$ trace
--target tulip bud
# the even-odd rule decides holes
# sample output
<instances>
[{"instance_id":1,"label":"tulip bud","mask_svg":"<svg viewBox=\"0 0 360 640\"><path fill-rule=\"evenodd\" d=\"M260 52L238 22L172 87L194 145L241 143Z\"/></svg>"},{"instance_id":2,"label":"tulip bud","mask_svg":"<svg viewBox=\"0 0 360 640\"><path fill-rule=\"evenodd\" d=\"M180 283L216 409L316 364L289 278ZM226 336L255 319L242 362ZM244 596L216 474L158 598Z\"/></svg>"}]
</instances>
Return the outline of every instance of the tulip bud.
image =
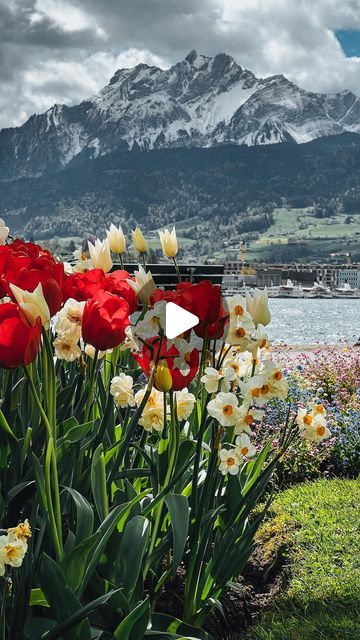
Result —
<instances>
[{"instance_id":1,"label":"tulip bud","mask_svg":"<svg viewBox=\"0 0 360 640\"><path fill-rule=\"evenodd\" d=\"M178 251L178 244L177 240L175 226L170 233L168 229L166 229L163 231L159 231L160 240L164 256L169 258L173 258L177 255Z\"/></svg>"},{"instance_id":2,"label":"tulip bud","mask_svg":"<svg viewBox=\"0 0 360 640\"><path fill-rule=\"evenodd\" d=\"M147 252L148 248L148 244L144 237L140 228L136 226L136 229L132 231L132 235L134 243L135 248L139 253L143 253Z\"/></svg>"},{"instance_id":3,"label":"tulip bud","mask_svg":"<svg viewBox=\"0 0 360 640\"><path fill-rule=\"evenodd\" d=\"M161 360L156 366L155 379L155 385L158 390L166 392L172 390L172 377L167 363L165 360Z\"/></svg>"},{"instance_id":4,"label":"tulip bud","mask_svg":"<svg viewBox=\"0 0 360 640\"><path fill-rule=\"evenodd\" d=\"M150 302L150 298L152 294L156 289L156 286L150 271L146 272L140 264L139 267L139 271L134 271L134 275L135 281L127 279L126 281L131 287L135 292L140 302L148 305Z\"/></svg>"},{"instance_id":5,"label":"tulip bud","mask_svg":"<svg viewBox=\"0 0 360 640\"><path fill-rule=\"evenodd\" d=\"M253 297L246 291L247 310L251 315L253 319L255 325L261 324L265 326L269 324L271 320L271 314L268 305L268 297L267 290L266 287L263 291L256 289L254 291Z\"/></svg>"},{"instance_id":6,"label":"tulip bud","mask_svg":"<svg viewBox=\"0 0 360 640\"><path fill-rule=\"evenodd\" d=\"M126 241L121 226L118 228L111 222L110 229L106 231L107 237L109 243L110 249L113 253L120 255L126 251Z\"/></svg>"},{"instance_id":7,"label":"tulip bud","mask_svg":"<svg viewBox=\"0 0 360 640\"><path fill-rule=\"evenodd\" d=\"M106 273L110 271L113 265L110 252L110 248L108 239L102 241L97 239L93 245L89 240L88 245L90 256L91 263L94 269L102 269Z\"/></svg>"},{"instance_id":8,"label":"tulip bud","mask_svg":"<svg viewBox=\"0 0 360 640\"><path fill-rule=\"evenodd\" d=\"M10 283L10 288L15 299L31 326L35 325L38 317L40 317L43 325L45 329L48 329L50 325L50 319L51 317L49 308L43 293L42 285L40 282L33 292L26 291L15 285Z\"/></svg>"}]
</instances>

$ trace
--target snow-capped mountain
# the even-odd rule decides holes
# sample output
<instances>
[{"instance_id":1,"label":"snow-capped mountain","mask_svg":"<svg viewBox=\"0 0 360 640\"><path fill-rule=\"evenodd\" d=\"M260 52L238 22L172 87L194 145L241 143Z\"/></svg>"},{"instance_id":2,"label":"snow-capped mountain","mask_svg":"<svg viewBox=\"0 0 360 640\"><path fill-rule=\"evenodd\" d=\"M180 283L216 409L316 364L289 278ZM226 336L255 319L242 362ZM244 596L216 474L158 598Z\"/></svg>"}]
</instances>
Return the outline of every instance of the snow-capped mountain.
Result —
<instances>
[{"instance_id":1,"label":"snow-capped mountain","mask_svg":"<svg viewBox=\"0 0 360 640\"><path fill-rule=\"evenodd\" d=\"M360 99L349 91L333 94L312 93L301 89L281 75L260 79L239 65L228 55L221 53L211 58L191 51L184 60L165 70L142 63L131 69L119 69L108 85L97 94L75 106L55 105L44 114L31 116L22 127L0 130L0 176L6 179L37 175L62 168L75 158L94 158L116 149L130 150L139 149L143 150L176 147L208 147L220 144L259 145L289 141L301 143L323 136L338 134L347 131L360 133Z\"/></svg>"}]
</instances>

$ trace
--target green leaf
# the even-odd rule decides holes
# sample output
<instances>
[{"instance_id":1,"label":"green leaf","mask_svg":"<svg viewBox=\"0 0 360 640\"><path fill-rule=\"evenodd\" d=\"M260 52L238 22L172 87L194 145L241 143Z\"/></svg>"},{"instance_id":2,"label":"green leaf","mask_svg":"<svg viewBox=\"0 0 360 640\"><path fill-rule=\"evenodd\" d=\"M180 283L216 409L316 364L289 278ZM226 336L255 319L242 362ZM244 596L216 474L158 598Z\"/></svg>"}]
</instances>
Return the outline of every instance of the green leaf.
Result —
<instances>
[{"instance_id":1,"label":"green leaf","mask_svg":"<svg viewBox=\"0 0 360 640\"><path fill-rule=\"evenodd\" d=\"M150 615L150 604L147 598L131 611L118 626L113 635L112 640L141 640L143 639L149 623Z\"/></svg>"},{"instance_id":2,"label":"green leaf","mask_svg":"<svg viewBox=\"0 0 360 640\"><path fill-rule=\"evenodd\" d=\"M91 484L92 492L95 504L100 521L102 521L107 517L109 512L108 505L105 461L102 444L100 444L94 453L91 468Z\"/></svg>"},{"instance_id":3,"label":"green leaf","mask_svg":"<svg viewBox=\"0 0 360 640\"><path fill-rule=\"evenodd\" d=\"M64 575L71 589L76 593L80 587L88 564L89 557L95 549L101 536L101 532L98 531L88 538L84 540L77 546L76 546L66 555L61 564Z\"/></svg>"},{"instance_id":4,"label":"green leaf","mask_svg":"<svg viewBox=\"0 0 360 640\"><path fill-rule=\"evenodd\" d=\"M193 640L211 640L211 636L206 632L199 628L191 626L181 620L169 615L158 613L153 613L151 617L151 629L162 632L168 632L171 634L176 634L174 637L178 638L183 637Z\"/></svg>"},{"instance_id":5,"label":"green leaf","mask_svg":"<svg viewBox=\"0 0 360 640\"><path fill-rule=\"evenodd\" d=\"M51 613L59 623L63 623L73 614L80 611L82 607L80 602L75 595L67 583L63 573L55 561L44 553L42 556L39 568L39 579L41 588L49 604ZM68 633L62 633L63 640L91 640L91 635L89 620L84 620Z\"/></svg>"},{"instance_id":6,"label":"green leaf","mask_svg":"<svg viewBox=\"0 0 360 640\"><path fill-rule=\"evenodd\" d=\"M138 515L127 522L121 540L118 562L118 573L119 579L129 600L136 586L141 571L143 558L148 541L149 531L149 523L147 519Z\"/></svg>"},{"instance_id":7,"label":"green leaf","mask_svg":"<svg viewBox=\"0 0 360 640\"><path fill-rule=\"evenodd\" d=\"M126 521L130 514L133 506L145 496L148 491L145 491L138 495L134 500L129 503L116 506L109 514L105 521L100 526L98 530L102 534L87 567L80 591L80 595L83 592L94 572L102 554L116 526L122 530L125 525Z\"/></svg>"},{"instance_id":8,"label":"green leaf","mask_svg":"<svg viewBox=\"0 0 360 640\"><path fill-rule=\"evenodd\" d=\"M29 606L38 606L49 607L48 601L40 588L35 588L31 590L30 597Z\"/></svg>"},{"instance_id":9,"label":"green leaf","mask_svg":"<svg viewBox=\"0 0 360 640\"><path fill-rule=\"evenodd\" d=\"M166 504L169 511L173 535L173 565L172 567L173 575L175 575L177 569L181 562L185 547L188 534L189 524L189 506L187 497L179 494L169 494L165 499Z\"/></svg>"},{"instance_id":10,"label":"green leaf","mask_svg":"<svg viewBox=\"0 0 360 640\"><path fill-rule=\"evenodd\" d=\"M77 624L87 616L94 612L99 607L108 603L111 598L120 592L120 590L113 590L88 603L57 626L41 636L41 640L58 640L59 638L74 637L70 635L66 635L66 632L73 628L75 624Z\"/></svg>"},{"instance_id":11,"label":"green leaf","mask_svg":"<svg viewBox=\"0 0 360 640\"><path fill-rule=\"evenodd\" d=\"M72 488L68 487L63 487L71 496L75 504L77 513L76 517L76 521L75 544L77 545L88 537L93 533L94 515L93 510L90 504L79 492Z\"/></svg>"}]
</instances>

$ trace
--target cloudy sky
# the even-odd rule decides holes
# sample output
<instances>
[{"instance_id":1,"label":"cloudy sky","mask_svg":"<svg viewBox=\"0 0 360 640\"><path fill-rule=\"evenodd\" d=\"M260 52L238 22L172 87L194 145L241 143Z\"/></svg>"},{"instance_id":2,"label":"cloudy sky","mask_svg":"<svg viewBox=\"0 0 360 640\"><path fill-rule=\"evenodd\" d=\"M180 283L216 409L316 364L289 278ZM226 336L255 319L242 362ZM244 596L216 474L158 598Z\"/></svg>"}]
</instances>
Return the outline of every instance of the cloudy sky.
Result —
<instances>
[{"instance_id":1,"label":"cloudy sky","mask_svg":"<svg viewBox=\"0 0 360 640\"><path fill-rule=\"evenodd\" d=\"M250 68L258 77L281 72L306 89L330 92L348 88L360 95L360 0L0 0L0 127L22 124L33 112L42 112L56 102L72 103L88 97L106 84L117 68L132 66L141 62L167 67L181 59L193 48L208 56L222 51L232 54L240 65Z\"/></svg>"}]
</instances>

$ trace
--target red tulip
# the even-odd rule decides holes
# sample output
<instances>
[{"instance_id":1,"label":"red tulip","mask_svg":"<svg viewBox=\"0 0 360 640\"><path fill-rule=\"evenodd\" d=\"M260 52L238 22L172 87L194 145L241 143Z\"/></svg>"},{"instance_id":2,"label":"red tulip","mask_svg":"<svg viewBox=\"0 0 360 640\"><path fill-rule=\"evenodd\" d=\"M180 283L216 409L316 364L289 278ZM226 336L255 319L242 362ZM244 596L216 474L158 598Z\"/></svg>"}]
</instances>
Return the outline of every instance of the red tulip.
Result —
<instances>
[{"instance_id":1,"label":"red tulip","mask_svg":"<svg viewBox=\"0 0 360 640\"><path fill-rule=\"evenodd\" d=\"M114 294L126 300L129 306L129 313L131 314L135 312L138 306L138 300L135 292L125 280L130 279L130 274L124 270L118 270L111 273L107 273L101 285L104 290Z\"/></svg>"},{"instance_id":2,"label":"red tulip","mask_svg":"<svg viewBox=\"0 0 360 640\"><path fill-rule=\"evenodd\" d=\"M149 377L152 363L162 363L166 362L171 378L171 389L175 391L181 390L188 386L195 377L198 371L199 363L199 354L198 350L194 348L189 352L189 356L186 362L190 371L185 375L181 372L181 368L175 367L175 358L180 355L174 344L169 349L166 340L161 341L156 337L148 340L144 346L141 354L134 353L133 356L140 365L146 375ZM165 389L159 387L160 391ZM156 385L156 375L155 377L155 387ZM168 386L165 390L169 390Z\"/></svg>"},{"instance_id":3,"label":"red tulip","mask_svg":"<svg viewBox=\"0 0 360 640\"><path fill-rule=\"evenodd\" d=\"M85 303L82 322L82 335L85 342L102 351L116 347L125 339L125 330L129 323L129 307L127 302L122 298L107 292L101 291Z\"/></svg>"},{"instance_id":4,"label":"red tulip","mask_svg":"<svg viewBox=\"0 0 360 640\"><path fill-rule=\"evenodd\" d=\"M54 316L60 308L63 300L62 292L62 288L64 277L64 268L63 264L55 260L49 251L43 249L38 245L31 243L26 243L16 239L12 244L6 246L0 256L0 270L1 280L0 295L6 292L10 297L14 297L9 284L13 284L24 290L31 292L41 283L44 295L50 311L51 316Z\"/></svg>"},{"instance_id":5,"label":"red tulip","mask_svg":"<svg viewBox=\"0 0 360 640\"><path fill-rule=\"evenodd\" d=\"M80 302L82 301L86 301L98 293L102 288L101 284L105 277L105 272L101 269L93 269L83 273L81 272L72 274L67 277L63 285L63 292L64 302L71 298Z\"/></svg>"},{"instance_id":6,"label":"red tulip","mask_svg":"<svg viewBox=\"0 0 360 640\"><path fill-rule=\"evenodd\" d=\"M20 308L15 303L4 303L0 305L0 366L7 369L30 364L36 357L40 346L42 325L39 317L34 326L30 326Z\"/></svg>"},{"instance_id":7,"label":"red tulip","mask_svg":"<svg viewBox=\"0 0 360 640\"><path fill-rule=\"evenodd\" d=\"M171 301L190 312L196 315L201 322L193 329L198 336L213 339L221 337L223 334L225 325L228 319L228 314L223 306L223 300L220 287L212 284L211 280L204 280L196 284L191 284L187 282L178 284L175 291L165 291L158 289L152 294L151 301L154 305L159 300Z\"/></svg>"}]
</instances>

